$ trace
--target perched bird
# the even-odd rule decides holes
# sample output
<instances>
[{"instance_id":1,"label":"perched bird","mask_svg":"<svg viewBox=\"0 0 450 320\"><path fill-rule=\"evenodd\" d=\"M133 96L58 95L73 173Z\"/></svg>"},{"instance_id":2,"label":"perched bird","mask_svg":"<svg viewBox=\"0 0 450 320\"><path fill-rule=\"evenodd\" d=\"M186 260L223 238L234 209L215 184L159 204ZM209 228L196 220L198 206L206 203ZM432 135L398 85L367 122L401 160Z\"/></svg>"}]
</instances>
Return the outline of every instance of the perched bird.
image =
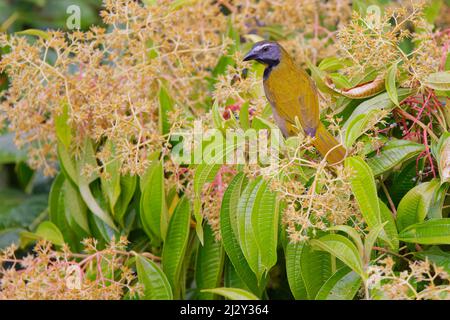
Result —
<instances>
[{"instance_id":1,"label":"perched bird","mask_svg":"<svg viewBox=\"0 0 450 320\"><path fill-rule=\"evenodd\" d=\"M262 41L255 44L248 54L244 57L244 61L254 60L265 65L263 80L264 86L265 94L272 107L273 115L280 129L285 137L298 134L298 122L301 126L305 134L314 138L312 143L321 154L331 164L335 164L342 161L346 154L345 148L331 135L320 121L318 94L315 84L308 74L299 66L298 66L281 45L275 42L267 41Z\"/></svg>"}]
</instances>

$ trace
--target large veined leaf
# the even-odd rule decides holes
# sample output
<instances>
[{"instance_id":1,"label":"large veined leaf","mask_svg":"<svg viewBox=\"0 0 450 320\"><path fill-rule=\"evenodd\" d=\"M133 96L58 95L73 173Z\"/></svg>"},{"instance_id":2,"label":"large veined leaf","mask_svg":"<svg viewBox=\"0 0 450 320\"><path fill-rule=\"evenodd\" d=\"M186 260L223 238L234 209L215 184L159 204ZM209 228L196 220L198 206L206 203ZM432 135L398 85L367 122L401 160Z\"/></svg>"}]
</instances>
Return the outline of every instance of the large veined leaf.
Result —
<instances>
[{"instance_id":1,"label":"large veined leaf","mask_svg":"<svg viewBox=\"0 0 450 320\"><path fill-rule=\"evenodd\" d=\"M397 92L396 81L397 67L397 63L393 63L389 68L385 79L385 84L386 90L392 102L397 106L399 106L398 96Z\"/></svg>"},{"instance_id":2,"label":"large veined leaf","mask_svg":"<svg viewBox=\"0 0 450 320\"><path fill-rule=\"evenodd\" d=\"M399 235L400 240L405 242L409 242L421 244L450 244L450 218L445 218L441 219L433 219L423 222L411 225L402 231Z\"/></svg>"},{"instance_id":3,"label":"large veined leaf","mask_svg":"<svg viewBox=\"0 0 450 320\"><path fill-rule=\"evenodd\" d=\"M370 228L376 226L381 222L379 205L376 186L372 171L363 159L359 157L351 157L345 159L345 167L350 169L352 172L352 176L350 180L352 191L355 197L364 219Z\"/></svg>"},{"instance_id":4,"label":"large veined leaf","mask_svg":"<svg viewBox=\"0 0 450 320\"><path fill-rule=\"evenodd\" d=\"M140 203L140 218L145 231L149 236L151 238L155 237L160 240L164 239L166 235L169 218L166 202L164 183L164 170L162 161L157 161L147 170L151 170L151 172L145 175L145 179L141 183L143 188Z\"/></svg>"},{"instance_id":5,"label":"large veined leaf","mask_svg":"<svg viewBox=\"0 0 450 320\"><path fill-rule=\"evenodd\" d=\"M224 276L223 283L225 287L239 288L247 291L251 291L245 283L238 274L236 270L231 262L228 258L225 259L224 268Z\"/></svg>"},{"instance_id":6,"label":"large veined leaf","mask_svg":"<svg viewBox=\"0 0 450 320\"><path fill-rule=\"evenodd\" d=\"M170 220L168 228L166 240L164 243L162 254L162 263L163 269L170 283L174 293L174 296L177 297L181 286L180 281L182 267L188 243L190 227L190 219L191 213L189 201L185 198L182 198L178 204Z\"/></svg>"},{"instance_id":7,"label":"large veined leaf","mask_svg":"<svg viewBox=\"0 0 450 320\"><path fill-rule=\"evenodd\" d=\"M371 110L365 114L361 114L353 118L348 125L345 131L345 147L350 148L355 142L363 133L367 131L368 126L380 111L381 110L375 109L376 110Z\"/></svg>"},{"instance_id":8,"label":"large veined leaf","mask_svg":"<svg viewBox=\"0 0 450 320\"><path fill-rule=\"evenodd\" d=\"M35 234L40 237L56 245L62 246L64 243L64 238L61 232L56 225L49 221L45 221L41 223L40 223L36 230Z\"/></svg>"},{"instance_id":9,"label":"large veined leaf","mask_svg":"<svg viewBox=\"0 0 450 320\"><path fill-rule=\"evenodd\" d=\"M287 277L289 285L291 292L295 299L300 300L304 300L308 298L306 288L302 277L301 258L302 251L305 245L304 243L287 243L285 252L286 262L286 269Z\"/></svg>"},{"instance_id":10,"label":"large veined leaf","mask_svg":"<svg viewBox=\"0 0 450 320\"><path fill-rule=\"evenodd\" d=\"M255 227L252 220L252 214L257 200L258 192L263 182L262 178L258 178L249 183L243 192L238 204L237 212L238 234L239 243L243 253L250 267L255 274L259 282L265 270L261 263L261 254L255 234Z\"/></svg>"},{"instance_id":11,"label":"large veined leaf","mask_svg":"<svg viewBox=\"0 0 450 320\"><path fill-rule=\"evenodd\" d=\"M363 263L358 251L355 245L347 238L343 236L336 234L329 234L317 239L313 239L309 242L313 247L321 250L326 251L339 259L364 279L367 278L363 269Z\"/></svg>"},{"instance_id":12,"label":"large veined leaf","mask_svg":"<svg viewBox=\"0 0 450 320\"><path fill-rule=\"evenodd\" d=\"M172 289L166 276L162 271L157 264L150 260L140 255L136 255L136 266L138 277L139 283L143 285L144 289L143 295L138 298L145 300L169 300L173 299Z\"/></svg>"},{"instance_id":13,"label":"large veined leaf","mask_svg":"<svg viewBox=\"0 0 450 320\"><path fill-rule=\"evenodd\" d=\"M382 239L387 242L390 247L394 252L398 252L399 246L398 233L396 223L392 213L385 203L379 200L380 211L381 217L381 221L384 225L383 229L386 235L386 239Z\"/></svg>"},{"instance_id":14,"label":"large veined leaf","mask_svg":"<svg viewBox=\"0 0 450 320\"><path fill-rule=\"evenodd\" d=\"M360 288L362 284L362 280L360 276L349 268L345 266L335 272L324 284L320 289L315 298L317 300L352 300Z\"/></svg>"},{"instance_id":15,"label":"large veined leaf","mask_svg":"<svg viewBox=\"0 0 450 320\"><path fill-rule=\"evenodd\" d=\"M0 193L0 229L21 228L29 227L42 213L47 207L47 196L43 194L41 195L28 195L14 189L3 189Z\"/></svg>"},{"instance_id":16,"label":"large veined leaf","mask_svg":"<svg viewBox=\"0 0 450 320\"><path fill-rule=\"evenodd\" d=\"M278 233L279 215L279 211L276 193L270 190L268 184L265 180L258 190L255 206L252 211L252 215L251 220L254 227L254 231L260 254L261 263L267 272L276 264L277 260Z\"/></svg>"},{"instance_id":17,"label":"large veined leaf","mask_svg":"<svg viewBox=\"0 0 450 320\"><path fill-rule=\"evenodd\" d=\"M259 300L257 296L256 297L253 293L237 288L215 288L213 289L208 289L202 290L202 292L211 293L223 296L224 297L231 300Z\"/></svg>"},{"instance_id":18,"label":"large veined leaf","mask_svg":"<svg viewBox=\"0 0 450 320\"><path fill-rule=\"evenodd\" d=\"M439 180L435 179L431 181L423 183L410 190L402 199L399 204L397 212L397 226L399 231L403 230L407 227L415 223L422 222L425 218L431 207L434 199L435 193L438 189L440 184Z\"/></svg>"},{"instance_id":19,"label":"large veined leaf","mask_svg":"<svg viewBox=\"0 0 450 320\"><path fill-rule=\"evenodd\" d=\"M362 114L366 114L372 110L378 109L379 110L391 110L396 106L392 101L387 93L383 93L363 102L355 109L351 115L347 120L343 126L343 129L346 130L349 125L355 117ZM413 91L409 89L400 89L397 91L398 95L398 100L401 101L405 99L413 93Z\"/></svg>"},{"instance_id":20,"label":"large veined leaf","mask_svg":"<svg viewBox=\"0 0 450 320\"><path fill-rule=\"evenodd\" d=\"M385 224L381 224L377 226L376 226L370 230L370 231L366 236L364 244L364 261L367 265L370 262L371 258L371 253L377 239L383 229L384 225Z\"/></svg>"},{"instance_id":21,"label":"large veined leaf","mask_svg":"<svg viewBox=\"0 0 450 320\"><path fill-rule=\"evenodd\" d=\"M203 243L203 229L202 227L203 219L201 203L202 190L205 184L210 183L214 180L223 164L226 162L228 155L234 151L235 147L233 144L227 144L224 148L223 139L214 138L213 141L202 147L203 156L202 161L195 169L194 180L194 192L195 196L194 203L194 215L196 222L196 233L201 243ZM194 153L198 152L196 149Z\"/></svg>"},{"instance_id":22,"label":"large veined leaf","mask_svg":"<svg viewBox=\"0 0 450 320\"><path fill-rule=\"evenodd\" d=\"M417 168L416 161L410 161L409 163L405 164L401 170L395 173L394 178L393 176L392 184L389 188L389 193L392 199L393 203L397 206L402 198L405 196L408 191L416 186L418 181L417 176Z\"/></svg>"},{"instance_id":23,"label":"large veined leaf","mask_svg":"<svg viewBox=\"0 0 450 320\"><path fill-rule=\"evenodd\" d=\"M111 155L111 160L104 164L104 168L105 172L101 177L101 181L102 189L108 199L110 211L115 215L114 209L119 197L121 192L120 177L120 164L119 160L115 158L115 147L112 143L108 141L105 147Z\"/></svg>"},{"instance_id":24,"label":"large veined leaf","mask_svg":"<svg viewBox=\"0 0 450 320\"><path fill-rule=\"evenodd\" d=\"M425 80L425 85L433 89L442 91L446 91L450 90L450 71L445 71L441 72L437 72L429 75Z\"/></svg>"},{"instance_id":25,"label":"large veined leaf","mask_svg":"<svg viewBox=\"0 0 450 320\"><path fill-rule=\"evenodd\" d=\"M238 173L230 183L223 196L220 215L220 229L224 248L231 262L235 269L237 274L253 292L259 295L260 291L257 283L258 283L255 275L249 266L239 244L237 226L237 219L236 212L242 189L244 188L246 181L245 175L242 173Z\"/></svg>"},{"instance_id":26,"label":"large veined leaf","mask_svg":"<svg viewBox=\"0 0 450 320\"><path fill-rule=\"evenodd\" d=\"M450 182L450 132L444 132L440 138L435 148L433 148L433 152L438 162L439 171L441 180L442 183L446 182Z\"/></svg>"},{"instance_id":27,"label":"large veined leaf","mask_svg":"<svg viewBox=\"0 0 450 320\"><path fill-rule=\"evenodd\" d=\"M338 226L333 226L327 229L329 231L340 231L345 233L349 236L356 246L361 257L364 253L364 245L362 241L361 236L357 231L356 229L350 226L344 225L336 225Z\"/></svg>"},{"instance_id":28,"label":"large veined leaf","mask_svg":"<svg viewBox=\"0 0 450 320\"><path fill-rule=\"evenodd\" d=\"M380 154L369 158L367 161L368 164L372 170L374 175L377 176L386 172L394 168L404 162L418 155L425 149L424 145L405 140L394 139L387 142L385 146L382 147Z\"/></svg>"},{"instance_id":29,"label":"large veined leaf","mask_svg":"<svg viewBox=\"0 0 450 320\"><path fill-rule=\"evenodd\" d=\"M98 203L94 197L90 188L88 184L83 181L79 181L79 191L82 198L84 202L91 212L94 214L111 228L116 231L118 231L117 227L115 226L114 222L108 212L105 211Z\"/></svg>"},{"instance_id":30,"label":"large veined leaf","mask_svg":"<svg viewBox=\"0 0 450 320\"><path fill-rule=\"evenodd\" d=\"M204 244L199 246L197 254L195 277L198 290L213 288L217 288L220 284L224 261L224 253L222 245L220 241L216 241L214 234L209 224L205 224L204 229ZM214 295L210 293L206 293L200 292L197 297L199 300L213 299Z\"/></svg>"},{"instance_id":31,"label":"large veined leaf","mask_svg":"<svg viewBox=\"0 0 450 320\"><path fill-rule=\"evenodd\" d=\"M64 197L65 195L65 181L67 181L65 174L61 173L56 176L53 182L49 195L48 205L49 211L49 217L50 221L54 223L59 229L63 235L65 242L75 251L79 249L82 234L77 234L71 229L70 225L66 216L65 201ZM69 206L73 204L68 204ZM75 206L76 209L78 206Z\"/></svg>"},{"instance_id":32,"label":"large veined leaf","mask_svg":"<svg viewBox=\"0 0 450 320\"><path fill-rule=\"evenodd\" d=\"M203 216L201 213L201 197L202 189L205 184L213 181L223 164L201 164L196 167L194 177L194 191L195 195L194 204L194 215L196 222L196 232L199 239L202 244L203 242L203 230L202 226L203 220Z\"/></svg>"},{"instance_id":33,"label":"large veined leaf","mask_svg":"<svg viewBox=\"0 0 450 320\"><path fill-rule=\"evenodd\" d=\"M78 184L78 174L76 170L74 162L71 157L68 150L64 145L63 143L58 143L57 148L58 160L61 167L61 169L65 176L69 179L76 185Z\"/></svg>"},{"instance_id":34,"label":"large veined leaf","mask_svg":"<svg viewBox=\"0 0 450 320\"><path fill-rule=\"evenodd\" d=\"M60 114L56 115L55 118L55 130L57 138L61 144L62 143L65 147L67 149L69 149L71 144L72 139L72 135L71 128L68 122L69 120L69 104L65 100L61 105L61 110Z\"/></svg>"},{"instance_id":35,"label":"large veined leaf","mask_svg":"<svg viewBox=\"0 0 450 320\"><path fill-rule=\"evenodd\" d=\"M64 207L67 219L72 229L77 229L76 226L78 226L82 229L89 234L90 232L87 216L87 210L86 205L77 189L67 178L64 182L63 190L64 194Z\"/></svg>"},{"instance_id":36,"label":"large veined leaf","mask_svg":"<svg viewBox=\"0 0 450 320\"><path fill-rule=\"evenodd\" d=\"M323 285L329 278L332 274L332 267L331 256L327 251L314 250L309 244L305 244L300 253L300 264L301 278L303 279L304 285L306 289L308 299L312 300L316 297L317 293Z\"/></svg>"},{"instance_id":37,"label":"large veined leaf","mask_svg":"<svg viewBox=\"0 0 450 320\"><path fill-rule=\"evenodd\" d=\"M125 225L125 215L129 207L130 202L133 198L136 189L137 181L137 176L133 176L129 175L124 175L120 177L120 187L121 191L118 199L114 208L114 217L122 227Z\"/></svg>"}]
</instances>

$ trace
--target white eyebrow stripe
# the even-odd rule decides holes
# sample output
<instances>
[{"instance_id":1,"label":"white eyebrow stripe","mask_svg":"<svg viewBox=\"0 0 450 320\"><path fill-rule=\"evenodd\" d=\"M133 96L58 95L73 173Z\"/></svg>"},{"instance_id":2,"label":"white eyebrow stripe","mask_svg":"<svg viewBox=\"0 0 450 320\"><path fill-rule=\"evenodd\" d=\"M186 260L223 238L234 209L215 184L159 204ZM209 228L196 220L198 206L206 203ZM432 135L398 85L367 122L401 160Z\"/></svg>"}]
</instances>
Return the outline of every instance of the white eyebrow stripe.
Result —
<instances>
[{"instance_id":1,"label":"white eyebrow stripe","mask_svg":"<svg viewBox=\"0 0 450 320\"><path fill-rule=\"evenodd\" d=\"M270 43L266 43L262 44L256 47L257 50L260 50L268 46L270 46Z\"/></svg>"}]
</instances>

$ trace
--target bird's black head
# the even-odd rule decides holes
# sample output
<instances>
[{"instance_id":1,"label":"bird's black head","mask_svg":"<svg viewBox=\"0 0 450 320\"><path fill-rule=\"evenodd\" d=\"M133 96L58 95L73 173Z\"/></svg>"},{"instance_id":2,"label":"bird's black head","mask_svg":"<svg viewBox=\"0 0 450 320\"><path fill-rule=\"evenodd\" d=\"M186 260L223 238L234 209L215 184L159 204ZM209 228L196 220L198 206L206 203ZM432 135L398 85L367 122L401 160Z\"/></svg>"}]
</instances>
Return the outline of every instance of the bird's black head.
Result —
<instances>
[{"instance_id":1,"label":"bird's black head","mask_svg":"<svg viewBox=\"0 0 450 320\"><path fill-rule=\"evenodd\" d=\"M255 43L251 50L247 54L244 58L243 61L255 60L270 67L277 65L280 61L281 57L281 49L278 43L269 41L262 41Z\"/></svg>"}]
</instances>

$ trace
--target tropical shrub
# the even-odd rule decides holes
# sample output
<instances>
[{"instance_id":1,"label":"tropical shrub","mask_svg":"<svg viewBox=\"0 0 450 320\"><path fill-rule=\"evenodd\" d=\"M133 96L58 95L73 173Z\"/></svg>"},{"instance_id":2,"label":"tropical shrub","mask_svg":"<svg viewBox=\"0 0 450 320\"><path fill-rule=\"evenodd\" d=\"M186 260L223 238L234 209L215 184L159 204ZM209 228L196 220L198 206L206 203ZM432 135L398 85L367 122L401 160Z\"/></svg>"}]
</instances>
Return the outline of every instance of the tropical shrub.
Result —
<instances>
[{"instance_id":1,"label":"tropical shrub","mask_svg":"<svg viewBox=\"0 0 450 320\"><path fill-rule=\"evenodd\" d=\"M450 111L448 104L450 77L448 6L447 2L331 1L159 1L105 0L100 15L106 27L97 26L69 32L32 29L0 35L1 67L9 84L1 94L0 119L6 134L1 137L0 162L6 165L10 188L1 185L0 246L5 249L0 258L0 298L145 299L363 299L449 299L450 184ZM320 91L321 119L349 151L344 163L329 167L311 145L311 138L301 135L284 139L279 133L261 85L263 66L241 61L254 42L264 39L279 41L311 75Z\"/></svg>"}]
</instances>

